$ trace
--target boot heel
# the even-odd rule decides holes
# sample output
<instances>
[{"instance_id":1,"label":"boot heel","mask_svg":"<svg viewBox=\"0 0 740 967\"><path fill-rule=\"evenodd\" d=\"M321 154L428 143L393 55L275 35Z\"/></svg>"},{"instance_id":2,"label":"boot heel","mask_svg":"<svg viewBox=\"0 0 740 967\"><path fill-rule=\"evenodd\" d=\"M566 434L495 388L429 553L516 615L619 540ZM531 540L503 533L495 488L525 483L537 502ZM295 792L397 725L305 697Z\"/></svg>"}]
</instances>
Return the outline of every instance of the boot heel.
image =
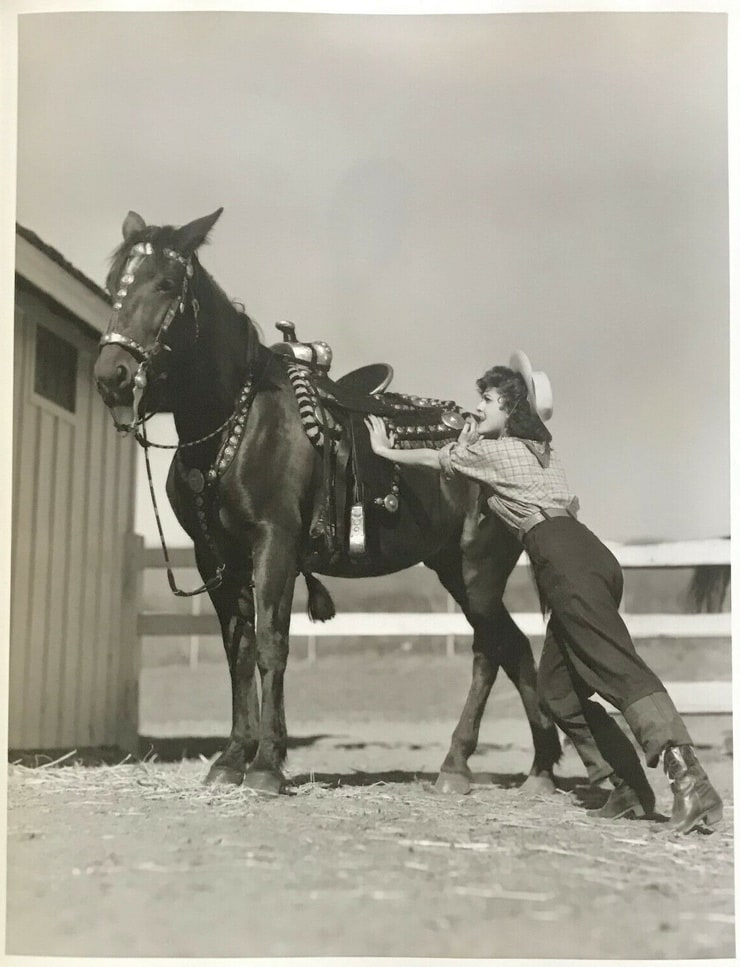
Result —
<instances>
[{"instance_id":1,"label":"boot heel","mask_svg":"<svg viewBox=\"0 0 740 967\"><path fill-rule=\"evenodd\" d=\"M691 745L667 746L664 755L664 768L670 782L674 798L673 809L669 827L672 831L687 833L703 825L711 827L719 823L723 815L723 806L721 798L711 784L706 773L701 766Z\"/></svg>"}]
</instances>

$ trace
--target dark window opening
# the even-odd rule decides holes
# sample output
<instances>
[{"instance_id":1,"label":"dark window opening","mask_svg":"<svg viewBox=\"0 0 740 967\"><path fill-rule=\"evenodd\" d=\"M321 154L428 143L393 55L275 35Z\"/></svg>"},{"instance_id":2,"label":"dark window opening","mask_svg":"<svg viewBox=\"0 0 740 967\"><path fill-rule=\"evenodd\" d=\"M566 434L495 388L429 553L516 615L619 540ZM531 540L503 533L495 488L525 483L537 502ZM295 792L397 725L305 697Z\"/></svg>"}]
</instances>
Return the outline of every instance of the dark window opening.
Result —
<instances>
[{"instance_id":1,"label":"dark window opening","mask_svg":"<svg viewBox=\"0 0 740 967\"><path fill-rule=\"evenodd\" d=\"M76 407L76 390L78 353L74 346L41 325L37 325L36 334L35 377L34 389L37 394L74 414Z\"/></svg>"}]
</instances>

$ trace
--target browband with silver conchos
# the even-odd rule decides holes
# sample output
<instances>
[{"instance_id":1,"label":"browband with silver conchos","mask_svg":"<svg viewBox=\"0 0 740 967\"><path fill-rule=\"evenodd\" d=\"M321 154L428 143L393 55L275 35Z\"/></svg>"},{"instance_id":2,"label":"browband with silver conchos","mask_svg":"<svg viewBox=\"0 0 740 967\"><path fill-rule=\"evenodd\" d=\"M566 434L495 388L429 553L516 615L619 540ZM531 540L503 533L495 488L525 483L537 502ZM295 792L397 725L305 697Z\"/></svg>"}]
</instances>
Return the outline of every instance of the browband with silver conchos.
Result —
<instances>
[{"instance_id":1,"label":"browband with silver conchos","mask_svg":"<svg viewBox=\"0 0 740 967\"><path fill-rule=\"evenodd\" d=\"M114 313L111 323L113 326L118 311L122 308L123 300L128 293L128 287L134 280L136 272L144 258L154 253L154 248L150 242L140 242L133 246L120 280L113 307ZM187 286L187 280L193 276L193 267L191 259L170 248L165 248L161 251L165 257L185 266L186 272L180 296L174 300L155 339L155 345L159 342L179 308L183 307ZM148 350L130 337L112 329L101 337L100 346L113 344L122 345L142 362L151 353L154 347Z\"/></svg>"}]
</instances>

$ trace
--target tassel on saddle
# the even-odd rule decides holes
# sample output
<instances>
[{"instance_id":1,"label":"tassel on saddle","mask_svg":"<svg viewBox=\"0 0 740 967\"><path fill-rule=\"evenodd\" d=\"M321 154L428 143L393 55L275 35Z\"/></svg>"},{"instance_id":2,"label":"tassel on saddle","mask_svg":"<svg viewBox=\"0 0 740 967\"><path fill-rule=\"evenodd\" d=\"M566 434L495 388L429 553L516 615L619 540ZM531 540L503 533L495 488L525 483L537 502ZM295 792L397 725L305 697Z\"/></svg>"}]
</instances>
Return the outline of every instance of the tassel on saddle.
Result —
<instances>
[{"instance_id":1,"label":"tassel on saddle","mask_svg":"<svg viewBox=\"0 0 740 967\"><path fill-rule=\"evenodd\" d=\"M335 561L340 555L340 547L337 541L337 516L335 502L334 469L333 452L336 448L336 427L330 424L327 413L320 398L317 397L315 413L323 429L321 476L321 483L315 492L314 504L309 532L309 538L323 547L324 553L330 561Z\"/></svg>"}]
</instances>

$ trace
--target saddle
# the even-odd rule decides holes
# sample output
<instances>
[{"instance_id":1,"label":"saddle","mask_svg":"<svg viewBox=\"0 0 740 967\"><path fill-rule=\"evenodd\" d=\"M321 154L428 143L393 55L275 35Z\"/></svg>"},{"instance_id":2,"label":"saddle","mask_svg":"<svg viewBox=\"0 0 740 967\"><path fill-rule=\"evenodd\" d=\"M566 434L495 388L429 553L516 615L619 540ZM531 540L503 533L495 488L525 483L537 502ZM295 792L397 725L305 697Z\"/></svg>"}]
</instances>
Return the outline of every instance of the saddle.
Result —
<instances>
[{"instance_id":1,"label":"saddle","mask_svg":"<svg viewBox=\"0 0 740 967\"><path fill-rule=\"evenodd\" d=\"M325 342L298 343L293 323L283 321L275 325L283 332L283 342L269 348L283 359L296 396L305 432L322 457L321 478L316 489L309 535L311 543L304 564L309 570L320 570L322 565L335 565L341 561L357 561L370 553L379 529L390 525L405 495L400 467L374 455L364 419L369 413L382 418L388 430L396 433L396 448L440 448L457 437L466 417L457 403L387 391L393 377L392 367L385 363L374 363L356 369L335 380L329 376L333 352Z\"/></svg>"}]
</instances>

